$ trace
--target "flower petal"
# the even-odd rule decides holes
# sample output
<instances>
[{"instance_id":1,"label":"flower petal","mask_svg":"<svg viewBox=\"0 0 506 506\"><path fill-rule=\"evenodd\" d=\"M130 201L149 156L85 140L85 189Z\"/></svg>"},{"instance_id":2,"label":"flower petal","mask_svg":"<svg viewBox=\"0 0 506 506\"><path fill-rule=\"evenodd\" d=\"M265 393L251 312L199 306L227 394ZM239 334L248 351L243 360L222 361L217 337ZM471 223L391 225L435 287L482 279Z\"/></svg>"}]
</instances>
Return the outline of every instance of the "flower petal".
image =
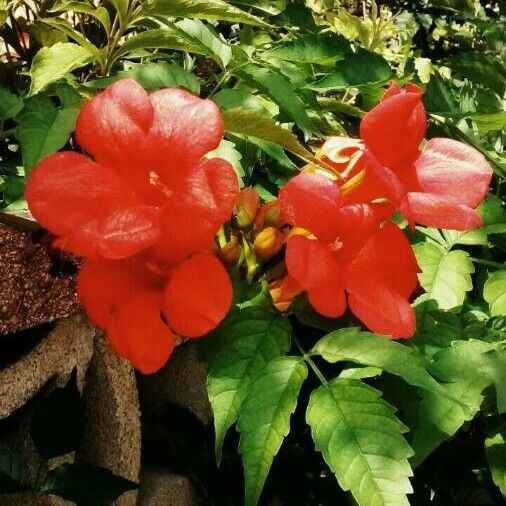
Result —
<instances>
[{"instance_id":1,"label":"flower petal","mask_svg":"<svg viewBox=\"0 0 506 506\"><path fill-rule=\"evenodd\" d=\"M422 101L422 94L418 87L412 85L401 91L394 82L387 92L383 100L363 117L360 127L360 135L367 147L378 159L384 165L395 170L397 166L411 163L417 157L419 146L423 138L426 127L426 116Z\"/></svg>"},{"instance_id":2,"label":"flower petal","mask_svg":"<svg viewBox=\"0 0 506 506\"><path fill-rule=\"evenodd\" d=\"M410 338L414 333L416 328L416 319L413 310L408 301L397 292L387 287L382 280L363 274L347 280L348 302L353 313L371 330L376 333L390 336L394 339Z\"/></svg>"},{"instance_id":3,"label":"flower petal","mask_svg":"<svg viewBox=\"0 0 506 506\"><path fill-rule=\"evenodd\" d=\"M335 237L335 221L338 215L341 202L341 194L339 186L336 182L325 176L317 173L301 173L290 180L279 192L279 200L283 217L292 225L303 228L313 233L323 242L331 242Z\"/></svg>"},{"instance_id":4,"label":"flower petal","mask_svg":"<svg viewBox=\"0 0 506 506\"><path fill-rule=\"evenodd\" d=\"M176 346L176 340L173 334L161 318L161 309L162 293L155 291L141 291L134 294L123 303L108 325L107 330L108 341L117 353L130 361L134 367L144 374L151 374L156 372L164 366Z\"/></svg>"},{"instance_id":5,"label":"flower petal","mask_svg":"<svg viewBox=\"0 0 506 506\"><path fill-rule=\"evenodd\" d=\"M345 310L344 286L343 282L342 271L331 251L324 245L319 242L303 236L293 236L288 240L285 261L290 276L308 292L308 300L317 312L325 316L332 317L340 316Z\"/></svg>"},{"instance_id":6,"label":"flower petal","mask_svg":"<svg viewBox=\"0 0 506 506\"><path fill-rule=\"evenodd\" d=\"M197 253L176 267L165 290L163 304L164 313L168 323L175 333L185 337L192 338L203 336L216 327L226 315L232 302L232 286L228 274L220 262L213 255L205 253Z\"/></svg>"},{"instance_id":7,"label":"flower petal","mask_svg":"<svg viewBox=\"0 0 506 506\"><path fill-rule=\"evenodd\" d=\"M482 226L482 220L478 212L471 208L466 206L453 203L449 201L444 197L428 193L414 192L409 192L403 207L406 207L413 221L423 225L432 227L464 231Z\"/></svg>"},{"instance_id":8,"label":"flower petal","mask_svg":"<svg viewBox=\"0 0 506 506\"><path fill-rule=\"evenodd\" d=\"M114 83L85 104L78 117L76 125L76 140L82 148L93 155L97 162L116 167L128 166L142 162L146 135L153 120L153 109L147 93L135 80L125 79Z\"/></svg>"},{"instance_id":9,"label":"flower petal","mask_svg":"<svg viewBox=\"0 0 506 506\"><path fill-rule=\"evenodd\" d=\"M419 158L415 163L416 171L421 190L423 192L434 194L445 198L454 203L474 208L482 201L488 190L493 171L490 165L481 153L466 144L451 139L439 138L433 138L426 144Z\"/></svg>"},{"instance_id":10,"label":"flower petal","mask_svg":"<svg viewBox=\"0 0 506 506\"><path fill-rule=\"evenodd\" d=\"M161 288L163 284L162 278L156 275L146 267L146 262L141 256L139 256L120 261L113 261L100 259L84 260L79 273L77 288L77 294L79 299L84 306L90 318L94 324L103 329L107 328L111 315L129 298L137 292Z\"/></svg>"},{"instance_id":11,"label":"flower petal","mask_svg":"<svg viewBox=\"0 0 506 506\"><path fill-rule=\"evenodd\" d=\"M239 187L236 173L229 163L219 158L214 158L205 161L194 170L189 177L185 188L171 196L160 215L162 234L165 240L158 243L156 247L156 253L160 259L168 263L178 262L189 255L198 251L212 248L215 235L224 221L229 219L236 201L239 195Z\"/></svg>"},{"instance_id":12,"label":"flower petal","mask_svg":"<svg viewBox=\"0 0 506 506\"><path fill-rule=\"evenodd\" d=\"M147 143L149 160L167 183L178 177L187 170L193 168L204 155L217 147L223 136L224 130L220 111L216 103L208 99L202 99L184 90L175 88L169 88L154 92L149 97L154 110L153 124L149 133Z\"/></svg>"},{"instance_id":13,"label":"flower petal","mask_svg":"<svg viewBox=\"0 0 506 506\"><path fill-rule=\"evenodd\" d=\"M130 252L137 252L152 244L156 238L156 220L152 213L147 210L122 178L109 168L98 164L76 153L70 152L62 152L48 157L35 167L28 180L25 193L30 210L42 226L63 238L62 247L79 255L96 256L101 249L101 241L109 242L107 236L114 231L114 225L119 225L118 217L126 212L130 217L129 238L123 237L124 244L131 241L127 248ZM134 217L144 224L144 232L134 226ZM130 254L126 249L123 253L117 252L114 257ZM122 227L127 230L124 223Z\"/></svg>"}]
</instances>

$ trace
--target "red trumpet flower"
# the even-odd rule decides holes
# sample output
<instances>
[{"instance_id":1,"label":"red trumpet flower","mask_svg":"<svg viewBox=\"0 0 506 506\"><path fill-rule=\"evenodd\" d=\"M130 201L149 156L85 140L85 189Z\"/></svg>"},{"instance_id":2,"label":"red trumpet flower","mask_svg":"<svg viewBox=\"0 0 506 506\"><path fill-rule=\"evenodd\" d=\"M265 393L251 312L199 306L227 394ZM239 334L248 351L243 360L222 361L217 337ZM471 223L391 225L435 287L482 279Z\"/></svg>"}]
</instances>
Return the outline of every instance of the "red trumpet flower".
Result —
<instances>
[{"instance_id":1,"label":"red trumpet flower","mask_svg":"<svg viewBox=\"0 0 506 506\"><path fill-rule=\"evenodd\" d=\"M415 317L408 299L416 287L418 267L411 246L402 232L395 224L383 221L390 211L380 204L360 204L342 205L340 188L337 182L321 174L302 173L288 182L280 191L280 203L283 216L289 224L306 229L314 234L315 238L301 235L292 236L287 240L286 265L289 275L307 293L309 302L318 313L330 317L337 317L343 314L347 305L366 326L375 332L388 335L394 338L406 338L413 335L415 328Z\"/></svg>"}]
</instances>

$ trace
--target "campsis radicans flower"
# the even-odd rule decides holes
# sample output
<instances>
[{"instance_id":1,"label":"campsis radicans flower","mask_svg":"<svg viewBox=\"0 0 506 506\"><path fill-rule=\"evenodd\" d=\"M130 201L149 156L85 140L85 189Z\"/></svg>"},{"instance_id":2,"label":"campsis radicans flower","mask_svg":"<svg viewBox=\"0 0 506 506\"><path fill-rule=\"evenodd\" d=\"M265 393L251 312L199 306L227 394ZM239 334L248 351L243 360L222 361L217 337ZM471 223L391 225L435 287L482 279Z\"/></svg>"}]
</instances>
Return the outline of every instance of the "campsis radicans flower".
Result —
<instances>
[{"instance_id":1,"label":"campsis radicans flower","mask_svg":"<svg viewBox=\"0 0 506 506\"><path fill-rule=\"evenodd\" d=\"M237 176L232 166L220 158L206 158L206 154L217 147L224 134L221 115L216 104L176 88L163 89L149 94L133 80L121 80L86 103L78 116L75 135L78 143L93 159L75 152L61 152L45 158L32 171L26 187L26 198L30 209L40 224L56 235L60 247L85 258L78 282L78 295L94 323L106 331L113 348L143 372L154 372L165 363L175 345L175 335L192 338L206 334L218 324L227 312L232 300L231 283L223 266L212 254L215 234L229 217L239 194Z\"/></svg>"},{"instance_id":2,"label":"campsis radicans flower","mask_svg":"<svg viewBox=\"0 0 506 506\"><path fill-rule=\"evenodd\" d=\"M275 304L286 310L287 301L283 290L289 290L294 297L299 284L299 292L306 291L310 303L317 312L325 316L334 318L342 315L348 306L357 317L372 331L396 338L406 338L413 335L415 328L415 316L408 299L418 285L417 274L419 269L410 244L398 226L386 220L390 214L387 204L343 204L340 186L336 180L319 173L301 173L292 179L280 190L279 199L283 217L290 225L311 232L293 234L287 239L285 261L289 279L272 287Z\"/></svg>"},{"instance_id":3,"label":"campsis radicans flower","mask_svg":"<svg viewBox=\"0 0 506 506\"><path fill-rule=\"evenodd\" d=\"M360 126L361 139L333 138L328 139L318 155L346 179L361 175L357 184L351 186L344 194L343 198L346 203L370 202L379 198L386 198L396 209L401 211L411 224L417 223L427 226L459 230L468 230L481 225L481 218L475 209L485 196L492 176L492 169L481 153L466 144L447 138L433 138L422 146L426 128L426 114L422 101L422 92L415 84L407 84L404 89L392 82L380 103L365 115Z\"/></svg>"}]
</instances>

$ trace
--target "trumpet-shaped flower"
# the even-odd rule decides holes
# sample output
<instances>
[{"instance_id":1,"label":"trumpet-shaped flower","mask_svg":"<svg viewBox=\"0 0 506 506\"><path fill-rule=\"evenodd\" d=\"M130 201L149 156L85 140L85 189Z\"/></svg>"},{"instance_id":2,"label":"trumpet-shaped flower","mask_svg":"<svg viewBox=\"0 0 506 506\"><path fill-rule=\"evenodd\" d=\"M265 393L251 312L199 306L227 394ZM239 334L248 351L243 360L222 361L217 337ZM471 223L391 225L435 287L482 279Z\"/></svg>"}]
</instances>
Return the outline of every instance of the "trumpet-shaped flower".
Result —
<instances>
[{"instance_id":1,"label":"trumpet-shaped flower","mask_svg":"<svg viewBox=\"0 0 506 506\"><path fill-rule=\"evenodd\" d=\"M381 204L356 204L342 205L340 188L337 182L321 174L302 173L289 181L280 191L280 203L283 216L290 225L308 230L313 234L296 234L288 238L285 261L289 276L306 292L310 303L318 313L330 317L337 317L343 314L347 306L369 328L375 332L388 335L394 338L406 338L413 335L415 328L415 318L408 299L416 287L418 267L411 246L402 232L394 223L384 221L390 211Z\"/></svg>"}]
</instances>

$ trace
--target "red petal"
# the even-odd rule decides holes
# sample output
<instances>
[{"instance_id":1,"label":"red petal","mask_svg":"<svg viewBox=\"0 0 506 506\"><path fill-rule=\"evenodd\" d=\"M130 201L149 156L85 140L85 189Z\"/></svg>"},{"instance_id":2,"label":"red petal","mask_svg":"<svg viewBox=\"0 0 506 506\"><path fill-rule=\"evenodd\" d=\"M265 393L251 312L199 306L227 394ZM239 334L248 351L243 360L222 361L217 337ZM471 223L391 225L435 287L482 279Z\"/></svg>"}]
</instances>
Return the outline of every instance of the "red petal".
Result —
<instances>
[{"instance_id":1,"label":"red petal","mask_svg":"<svg viewBox=\"0 0 506 506\"><path fill-rule=\"evenodd\" d=\"M323 175L315 173L301 173L290 180L279 192L279 200L283 217L292 225L303 228L313 233L323 242L330 242L336 237L335 222L340 208L341 196L339 185L334 181Z\"/></svg>"},{"instance_id":2,"label":"red petal","mask_svg":"<svg viewBox=\"0 0 506 506\"><path fill-rule=\"evenodd\" d=\"M212 100L200 98L186 91L174 88L160 90L150 95L150 100L154 110L153 124L148 137L148 155L152 164L160 174L165 182L169 182L181 176L187 169L191 169L204 155L218 146L224 134L221 112L218 107Z\"/></svg>"},{"instance_id":3,"label":"red petal","mask_svg":"<svg viewBox=\"0 0 506 506\"><path fill-rule=\"evenodd\" d=\"M424 148L421 155L415 163L418 180L422 192L434 194L445 198L454 203L474 208L482 201L488 190L493 171L483 155L473 148L455 140L442 138L434 138L429 141Z\"/></svg>"},{"instance_id":4,"label":"red petal","mask_svg":"<svg viewBox=\"0 0 506 506\"><path fill-rule=\"evenodd\" d=\"M433 194L416 192L411 192L407 194L407 200L405 204L413 220L418 223L426 226L463 231L482 226L482 221L480 215L473 209L464 205L455 204L447 200L446 197L441 197Z\"/></svg>"},{"instance_id":5,"label":"red petal","mask_svg":"<svg viewBox=\"0 0 506 506\"><path fill-rule=\"evenodd\" d=\"M117 353L130 361L134 367L144 374L151 374L156 372L164 366L176 346L176 339L161 317L161 304L162 296L161 292L151 291L136 292L136 293L123 303L107 327L107 334L110 344Z\"/></svg>"},{"instance_id":6,"label":"red petal","mask_svg":"<svg viewBox=\"0 0 506 506\"><path fill-rule=\"evenodd\" d=\"M119 259L131 256L153 245L161 236L159 224L158 208L146 206L139 206L117 211L108 216L99 226L100 241L99 246L99 252L100 256L110 259Z\"/></svg>"},{"instance_id":7,"label":"red petal","mask_svg":"<svg viewBox=\"0 0 506 506\"><path fill-rule=\"evenodd\" d=\"M406 237L396 224L390 222L376 232L350 265L347 272L351 278L378 278L389 288L404 297L409 297L418 285L417 275L419 268L411 245Z\"/></svg>"},{"instance_id":8,"label":"red petal","mask_svg":"<svg viewBox=\"0 0 506 506\"><path fill-rule=\"evenodd\" d=\"M398 166L404 164L409 165L410 161L416 159L419 146L423 138L426 127L426 116L421 93L417 87L410 87L398 94L394 85L386 94L384 99L363 117L360 127L360 134L367 147L378 159L382 164L394 169Z\"/></svg>"},{"instance_id":9,"label":"red petal","mask_svg":"<svg viewBox=\"0 0 506 506\"><path fill-rule=\"evenodd\" d=\"M227 273L222 265L213 255L205 253L198 253L181 263L173 272L164 294L163 309L168 323L175 333L185 337L192 338L203 336L216 327L225 316L232 302L232 286Z\"/></svg>"},{"instance_id":10,"label":"red petal","mask_svg":"<svg viewBox=\"0 0 506 506\"><path fill-rule=\"evenodd\" d=\"M120 261L113 261L98 259L84 261L79 273L77 293L79 299L86 309L89 317L98 327L105 329L111 316L125 301L136 293L148 289L161 288L163 282L160 278L147 269L145 260L140 256Z\"/></svg>"},{"instance_id":11,"label":"red petal","mask_svg":"<svg viewBox=\"0 0 506 506\"><path fill-rule=\"evenodd\" d=\"M303 236L293 236L288 240L285 260L288 273L308 292L309 301L316 311L325 316L332 317L340 316L345 309L344 287L342 277L342 270L336 261L335 257L327 246Z\"/></svg>"},{"instance_id":12,"label":"red petal","mask_svg":"<svg viewBox=\"0 0 506 506\"><path fill-rule=\"evenodd\" d=\"M229 163L217 158L205 161L194 170L187 181L185 188L179 193L175 193L168 201L162 210L160 219L164 240L159 243L156 248L157 255L166 262L170 263L177 262L191 254L212 247L215 235L223 223L229 219L236 201L239 195L239 187L236 173Z\"/></svg>"},{"instance_id":13,"label":"red petal","mask_svg":"<svg viewBox=\"0 0 506 506\"><path fill-rule=\"evenodd\" d=\"M353 313L371 330L376 333L390 336L395 339L408 338L414 334L416 327L416 321L414 313L408 301L394 290L390 289L379 278L372 278L363 274L347 280L348 302Z\"/></svg>"},{"instance_id":14,"label":"red petal","mask_svg":"<svg viewBox=\"0 0 506 506\"><path fill-rule=\"evenodd\" d=\"M153 119L153 109L147 93L136 81L125 79L115 83L86 103L78 117L76 125L76 138L81 147L93 155L97 162L121 168L142 162L145 139Z\"/></svg>"}]
</instances>

